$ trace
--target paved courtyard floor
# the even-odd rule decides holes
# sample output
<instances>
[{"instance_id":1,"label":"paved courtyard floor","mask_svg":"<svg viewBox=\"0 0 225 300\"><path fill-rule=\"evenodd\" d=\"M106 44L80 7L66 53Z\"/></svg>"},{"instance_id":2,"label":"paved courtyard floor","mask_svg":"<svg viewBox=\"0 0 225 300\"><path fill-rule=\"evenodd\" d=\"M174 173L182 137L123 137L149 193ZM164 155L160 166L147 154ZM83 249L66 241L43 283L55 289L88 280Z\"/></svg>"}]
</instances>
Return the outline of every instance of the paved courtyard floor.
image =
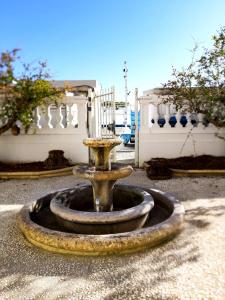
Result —
<instances>
[{"instance_id":1,"label":"paved courtyard floor","mask_svg":"<svg viewBox=\"0 0 225 300\"><path fill-rule=\"evenodd\" d=\"M120 181L132 184L156 188L170 192L181 200L186 210L185 230L174 239L156 248L146 250L132 255L101 257L80 257L59 255L50 253L35 247L25 240L15 223L15 217L22 205L56 189L73 187L78 181L72 176L34 180L16 180L0 181L0 299L21 300L30 299L73 299L77 300L114 299L136 300L145 299L195 299L213 299L220 300L225 299L225 178L182 178L163 181L152 181L147 178L144 171L136 170L130 178Z\"/></svg>"}]
</instances>

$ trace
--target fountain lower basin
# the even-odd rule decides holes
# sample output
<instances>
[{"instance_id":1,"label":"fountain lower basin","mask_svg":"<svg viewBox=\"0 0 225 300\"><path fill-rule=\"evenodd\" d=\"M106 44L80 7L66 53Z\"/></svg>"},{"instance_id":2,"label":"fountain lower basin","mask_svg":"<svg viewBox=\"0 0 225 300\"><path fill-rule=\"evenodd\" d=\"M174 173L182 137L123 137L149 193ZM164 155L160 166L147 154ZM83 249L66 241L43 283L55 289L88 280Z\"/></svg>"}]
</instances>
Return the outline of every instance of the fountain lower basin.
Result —
<instances>
[{"instance_id":1,"label":"fountain lower basin","mask_svg":"<svg viewBox=\"0 0 225 300\"><path fill-rule=\"evenodd\" d=\"M150 194L153 198L155 204L152 210L150 211L149 216L143 228L127 232L110 234L80 234L74 233L67 229L58 222L50 209L50 203L59 191L47 195L37 200L31 205L27 205L23 207L17 219L18 224L22 232L31 243L46 250L59 253L79 255L89 255L94 256L98 255L119 254L128 253L146 249L172 238L182 230L184 221L184 209L178 200L169 194L158 190L144 188L143 190ZM66 189L64 191L73 193L75 189ZM126 185L127 189L132 186Z\"/></svg>"}]
</instances>

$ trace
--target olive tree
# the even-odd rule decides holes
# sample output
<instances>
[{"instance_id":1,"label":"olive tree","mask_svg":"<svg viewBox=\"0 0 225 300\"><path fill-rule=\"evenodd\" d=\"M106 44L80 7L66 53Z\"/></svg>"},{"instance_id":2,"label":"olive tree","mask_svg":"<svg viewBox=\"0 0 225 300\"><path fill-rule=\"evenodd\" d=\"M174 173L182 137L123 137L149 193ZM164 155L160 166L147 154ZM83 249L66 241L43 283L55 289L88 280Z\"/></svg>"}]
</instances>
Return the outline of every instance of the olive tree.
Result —
<instances>
[{"instance_id":1,"label":"olive tree","mask_svg":"<svg viewBox=\"0 0 225 300\"><path fill-rule=\"evenodd\" d=\"M17 121L21 121L26 131L34 120L34 111L36 107L41 106L55 102L62 96L61 91L52 86L52 85L48 80L50 77L48 71L46 62L38 62L35 66L32 64L22 64L22 72L18 75L15 74L15 63L21 62L18 55L19 49L14 49L11 51L5 51L0 54L0 135L14 126Z\"/></svg>"},{"instance_id":2,"label":"olive tree","mask_svg":"<svg viewBox=\"0 0 225 300\"><path fill-rule=\"evenodd\" d=\"M208 122L212 123L218 127L225 127L225 27L222 27L212 38L213 43L210 49L202 48L202 53L197 59L196 56L199 50L197 46L193 50L193 55L192 60L188 66L180 71L174 68L172 71L172 79L162 85L167 91L167 97L165 98L165 102L169 102L174 104L176 108L192 113L203 113Z\"/></svg>"}]
</instances>

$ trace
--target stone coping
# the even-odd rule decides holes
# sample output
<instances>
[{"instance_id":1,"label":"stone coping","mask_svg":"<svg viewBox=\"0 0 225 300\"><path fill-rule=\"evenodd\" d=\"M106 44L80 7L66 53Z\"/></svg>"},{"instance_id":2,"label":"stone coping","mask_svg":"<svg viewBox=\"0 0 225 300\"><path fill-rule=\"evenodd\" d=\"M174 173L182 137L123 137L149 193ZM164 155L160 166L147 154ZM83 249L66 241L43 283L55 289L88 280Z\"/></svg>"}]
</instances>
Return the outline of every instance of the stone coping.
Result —
<instances>
[{"instance_id":1,"label":"stone coping","mask_svg":"<svg viewBox=\"0 0 225 300\"><path fill-rule=\"evenodd\" d=\"M171 169L172 173L172 175L177 177L182 176L201 176L218 176L225 175L225 170L206 170L208 169L200 170L193 170L175 169Z\"/></svg>"},{"instance_id":2,"label":"stone coping","mask_svg":"<svg viewBox=\"0 0 225 300\"><path fill-rule=\"evenodd\" d=\"M30 212L32 208L32 204L24 206L18 215L17 222L19 227L27 239L34 245L46 250L57 253L78 255L85 256L93 256L115 254L125 254L149 248L155 246L164 241L172 238L182 230L184 223L184 209L182 204L174 197L167 193L154 189L148 189L144 188L145 191L150 193L153 196L155 203L160 202L173 211L169 218L163 222L150 227L147 227L129 232L115 234L95 235L87 235L66 233L48 229L41 226L33 222L30 217Z\"/></svg>"},{"instance_id":3,"label":"stone coping","mask_svg":"<svg viewBox=\"0 0 225 300\"><path fill-rule=\"evenodd\" d=\"M69 167L60 169L44 171L36 171L30 172L32 171L14 172L0 172L0 179L32 179L45 178L59 176L72 175L73 170L74 166Z\"/></svg>"},{"instance_id":4,"label":"stone coping","mask_svg":"<svg viewBox=\"0 0 225 300\"><path fill-rule=\"evenodd\" d=\"M207 169L199 170L200 169L194 170L176 169L170 168L170 169L172 172L172 176L178 177L185 176L185 177L192 176L218 176L225 175L225 170L216 170L218 169L211 170ZM143 167L146 171L146 168L150 165L146 162L144 162Z\"/></svg>"}]
</instances>

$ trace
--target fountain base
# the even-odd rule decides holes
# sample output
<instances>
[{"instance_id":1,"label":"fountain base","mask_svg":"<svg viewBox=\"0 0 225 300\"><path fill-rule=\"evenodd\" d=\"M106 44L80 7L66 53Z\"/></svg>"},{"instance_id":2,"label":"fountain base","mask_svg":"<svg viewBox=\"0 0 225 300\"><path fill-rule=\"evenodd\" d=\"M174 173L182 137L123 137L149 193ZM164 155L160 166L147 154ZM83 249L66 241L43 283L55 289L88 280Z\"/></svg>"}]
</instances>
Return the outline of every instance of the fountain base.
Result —
<instances>
[{"instance_id":1,"label":"fountain base","mask_svg":"<svg viewBox=\"0 0 225 300\"><path fill-rule=\"evenodd\" d=\"M74 233L69 229L57 222L55 215L50 211L50 202L59 192L55 192L37 200L33 205L24 206L18 216L18 224L22 232L31 243L41 248L54 252L78 255L103 255L119 253L119 254L132 252L151 247L171 238L182 230L184 218L184 208L175 198L166 193L157 190L149 189L142 189L153 197L155 203L154 208L150 211L148 219L143 228L121 233L105 234L80 234ZM63 191L72 194L75 189L68 189ZM140 189L140 187L136 187L125 185L127 189L133 188ZM117 188L121 186L119 184Z\"/></svg>"}]
</instances>

